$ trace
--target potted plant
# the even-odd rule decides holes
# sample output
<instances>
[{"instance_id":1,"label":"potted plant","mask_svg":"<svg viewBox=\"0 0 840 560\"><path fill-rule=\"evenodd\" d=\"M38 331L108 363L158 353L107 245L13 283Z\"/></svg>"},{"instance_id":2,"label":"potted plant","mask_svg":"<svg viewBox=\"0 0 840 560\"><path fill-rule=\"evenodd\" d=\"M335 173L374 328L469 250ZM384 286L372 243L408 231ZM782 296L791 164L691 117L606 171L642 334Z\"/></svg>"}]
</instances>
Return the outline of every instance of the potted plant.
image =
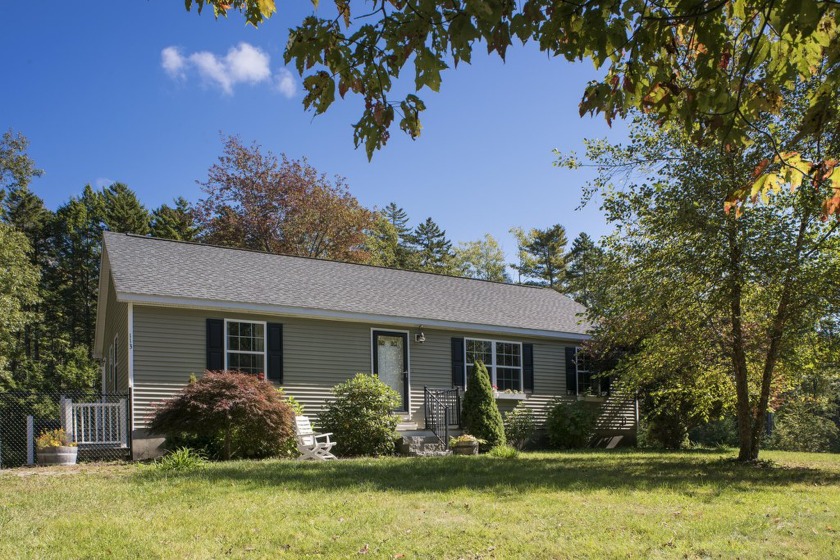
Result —
<instances>
[{"instance_id":1,"label":"potted plant","mask_svg":"<svg viewBox=\"0 0 840 560\"><path fill-rule=\"evenodd\" d=\"M462 434L461 436L450 438L450 448L455 455L478 455L479 451L479 444L483 441L469 434Z\"/></svg>"},{"instance_id":2,"label":"potted plant","mask_svg":"<svg viewBox=\"0 0 840 560\"><path fill-rule=\"evenodd\" d=\"M68 440L66 432L62 427L57 429L46 430L40 434L36 441L36 454L38 464L45 465L76 465L78 448L76 443Z\"/></svg>"}]
</instances>

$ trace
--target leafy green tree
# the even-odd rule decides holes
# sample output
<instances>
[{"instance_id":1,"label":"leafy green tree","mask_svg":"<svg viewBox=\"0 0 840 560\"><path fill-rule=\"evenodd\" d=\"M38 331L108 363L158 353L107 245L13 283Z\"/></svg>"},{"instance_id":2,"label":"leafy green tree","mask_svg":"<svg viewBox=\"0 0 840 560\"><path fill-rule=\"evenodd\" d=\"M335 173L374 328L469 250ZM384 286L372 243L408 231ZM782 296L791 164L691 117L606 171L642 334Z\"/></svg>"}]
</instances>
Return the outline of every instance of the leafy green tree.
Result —
<instances>
[{"instance_id":1,"label":"leafy green tree","mask_svg":"<svg viewBox=\"0 0 840 560\"><path fill-rule=\"evenodd\" d=\"M396 228L385 216L380 213L375 217L372 225L366 233L364 248L369 256L367 263L372 265L393 268L401 268L399 256L399 235Z\"/></svg>"},{"instance_id":2,"label":"leafy green tree","mask_svg":"<svg viewBox=\"0 0 840 560\"><path fill-rule=\"evenodd\" d=\"M115 183L103 190L103 200L105 213L104 220L107 230L119 233L132 233L140 235L146 235L150 233L150 217L148 212L138 199L135 192L123 183Z\"/></svg>"},{"instance_id":3,"label":"leafy green tree","mask_svg":"<svg viewBox=\"0 0 840 560\"><path fill-rule=\"evenodd\" d=\"M495 238L489 234L485 234L484 238L480 240L460 243L454 250L454 260L456 269L464 276L472 278L501 282L507 282L511 281L506 269L505 255Z\"/></svg>"},{"instance_id":4,"label":"leafy green tree","mask_svg":"<svg viewBox=\"0 0 840 560\"><path fill-rule=\"evenodd\" d=\"M462 420L466 432L484 441L480 446L485 450L506 444L504 424L496 403L487 368L479 359L468 373L467 388L463 398L462 409Z\"/></svg>"},{"instance_id":5,"label":"leafy green tree","mask_svg":"<svg viewBox=\"0 0 840 560\"><path fill-rule=\"evenodd\" d=\"M0 200L2 200L6 189L26 189L33 178L41 176L44 172L37 168L34 162L27 153L29 142L27 138L21 134L8 130L0 139Z\"/></svg>"},{"instance_id":6,"label":"leafy green tree","mask_svg":"<svg viewBox=\"0 0 840 560\"><path fill-rule=\"evenodd\" d=\"M152 212L150 227L150 231L153 237L185 241L192 241L197 238L200 230L196 224L192 210L188 201L182 197L177 197L174 201L174 208L164 204Z\"/></svg>"},{"instance_id":7,"label":"leafy green tree","mask_svg":"<svg viewBox=\"0 0 840 560\"><path fill-rule=\"evenodd\" d=\"M425 103L414 93L393 99L399 76L414 75L414 89L440 90L443 70L471 60L475 48L504 58L513 43L533 43L549 56L569 60L590 59L601 72L585 87L579 113L603 113L608 123L634 109L642 109L658 122L670 122L692 132L693 140L715 139L736 148L749 145L754 128L774 131L765 117L780 114L786 101L785 93L823 70L821 86L807 93L801 119L793 132L815 137L835 117L831 104L840 90L838 22L840 5L830 0L723 0L717 3L632 0L598 0L585 3L532 0L516 3L505 0L419 0L383 2L361 18L346 0L334 0L337 14L309 15L290 30L284 57L304 76L304 105L319 114L330 108L338 93L343 99L349 91L364 98L364 112L354 127L355 145L364 145L369 156L387 141L394 121L413 138L419 136ZM217 17L231 10L241 11L249 23L257 26L276 11L274 0L187 0L186 7L211 5Z\"/></svg>"},{"instance_id":8,"label":"leafy green tree","mask_svg":"<svg viewBox=\"0 0 840 560\"><path fill-rule=\"evenodd\" d=\"M447 238L445 230L442 230L430 217L416 227L412 235L412 240L415 247L418 261L417 270L445 274L450 274L454 272L452 244Z\"/></svg>"},{"instance_id":9,"label":"leafy green tree","mask_svg":"<svg viewBox=\"0 0 840 560\"><path fill-rule=\"evenodd\" d=\"M836 278L840 277L840 242L837 221L824 221L822 207L833 186L828 180L815 181L810 189L783 190L739 217L725 211L721 203L732 191L753 180L771 140L757 135L755 145L746 151L726 150L722 145L697 147L683 131L654 124L646 116L633 124L630 146L611 146L603 142L589 143L588 156L598 169L598 177L590 188L602 195L607 218L617 228L605 241L610 263L598 277L603 297L596 298L589 310L596 327L596 339L603 347L628 349L627 357L619 363L622 381L643 387L648 367L656 367L660 393L687 391L710 411L714 395L698 375L714 376L713 387L726 387L726 396L734 400L739 430L740 460L757 460L765 430L766 412L775 387L783 378L785 360L798 353L819 320L837 312ZM818 141L807 141L784 123L796 123L807 109L809 95L788 98L778 127L782 149L796 149L806 157L821 159L827 154L840 154L840 138L837 131L823 134ZM789 375L802 375L789 367Z\"/></svg>"},{"instance_id":10,"label":"leafy green tree","mask_svg":"<svg viewBox=\"0 0 840 560\"><path fill-rule=\"evenodd\" d=\"M593 283L593 278L599 268L603 266L604 256L603 250L595 244L589 235L584 232L575 238L569 251L565 258L566 269L565 274L565 291L578 302L588 307L596 296L597 286Z\"/></svg>"},{"instance_id":11,"label":"leafy green tree","mask_svg":"<svg viewBox=\"0 0 840 560\"><path fill-rule=\"evenodd\" d=\"M15 388L16 384L12 376L16 361L21 359L21 334L26 326L37 320L37 315L30 311L39 300L38 286L39 274L37 267L32 264L29 257L29 244L25 235L12 229L9 225L0 223L0 385L4 388Z\"/></svg>"},{"instance_id":12,"label":"leafy green tree","mask_svg":"<svg viewBox=\"0 0 840 560\"><path fill-rule=\"evenodd\" d=\"M528 279L526 283L545 285L560 290L564 276L565 266L565 247L567 243L565 228L558 224L542 230L534 228L526 232L520 228L512 228L510 231L517 239L520 262L511 266L519 273L521 283L522 276Z\"/></svg>"}]
</instances>

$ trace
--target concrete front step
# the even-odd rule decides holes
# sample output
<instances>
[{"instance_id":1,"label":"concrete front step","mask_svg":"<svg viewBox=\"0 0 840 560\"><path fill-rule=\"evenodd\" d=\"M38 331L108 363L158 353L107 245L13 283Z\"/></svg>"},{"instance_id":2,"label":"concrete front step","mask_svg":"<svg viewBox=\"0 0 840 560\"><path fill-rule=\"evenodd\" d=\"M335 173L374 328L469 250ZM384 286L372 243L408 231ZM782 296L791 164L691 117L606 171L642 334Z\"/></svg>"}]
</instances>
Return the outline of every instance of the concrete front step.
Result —
<instances>
[{"instance_id":1,"label":"concrete front step","mask_svg":"<svg viewBox=\"0 0 840 560\"><path fill-rule=\"evenodd\" d=\"M445 444L441 443L439 439L430 432L424 432L419 435L403 435L398 444L398 448L401 454L409 456L445 456L451 453Z\"/></svg>"}]
</instances>

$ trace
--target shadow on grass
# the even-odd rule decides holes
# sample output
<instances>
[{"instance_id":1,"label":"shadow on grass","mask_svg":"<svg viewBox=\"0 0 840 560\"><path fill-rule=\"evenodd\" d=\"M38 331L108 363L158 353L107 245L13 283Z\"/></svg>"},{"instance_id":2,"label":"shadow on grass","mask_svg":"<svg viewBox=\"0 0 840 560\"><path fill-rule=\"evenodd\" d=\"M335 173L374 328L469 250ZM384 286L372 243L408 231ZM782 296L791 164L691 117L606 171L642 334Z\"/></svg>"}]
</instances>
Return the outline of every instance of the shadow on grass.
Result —
<instances>
[{"instance_id":1,"label":"shadow on grass","mask_svg":"<svg viewBox=\"0 0 840 560\"><path fill-rule=\"evenodd\" d=\"M611 452L589 452L577 453L529 453L517 459L499 459L486 456L413 459L395 458L343 460L327 462L267 461L215 463L202 470L173 475L180 480L194 479L212 482L239 483L257 488L278 487L294 490L356 489L405 492L442 492L461 489L482 490L515 490L591 491L604 489L627 490L653 490L661 488L690 493L702 486L723 490L746 491L797 484L820 485L840 485L840 472L801 467L788 467L765 464L760 466L742 465L718 452L663 453ZM155 476L152 471L141 476Z\"/></svg>"}]
</instances>

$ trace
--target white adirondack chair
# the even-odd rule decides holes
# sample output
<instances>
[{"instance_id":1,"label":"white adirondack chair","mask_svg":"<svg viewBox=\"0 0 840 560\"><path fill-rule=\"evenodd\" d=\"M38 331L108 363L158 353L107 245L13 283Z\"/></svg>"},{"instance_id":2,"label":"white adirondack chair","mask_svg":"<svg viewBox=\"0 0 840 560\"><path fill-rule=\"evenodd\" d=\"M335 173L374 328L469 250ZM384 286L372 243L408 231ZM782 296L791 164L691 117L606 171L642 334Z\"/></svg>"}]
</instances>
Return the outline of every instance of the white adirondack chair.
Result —
<instances>
[{"instance_id":1,"label":"white adirondack chair","mask_svg":"<svg viewBox=\"0 0 840 560\"><path fill-rule=\"evenodd\" d=\"M337 458L330 451L336 442L332 442L329 437L333 433L315 433L312 428L310 420L307 416L296 416L297 445L301 455L301 459L326 460Z\"/></svg>"}]
</instances>

